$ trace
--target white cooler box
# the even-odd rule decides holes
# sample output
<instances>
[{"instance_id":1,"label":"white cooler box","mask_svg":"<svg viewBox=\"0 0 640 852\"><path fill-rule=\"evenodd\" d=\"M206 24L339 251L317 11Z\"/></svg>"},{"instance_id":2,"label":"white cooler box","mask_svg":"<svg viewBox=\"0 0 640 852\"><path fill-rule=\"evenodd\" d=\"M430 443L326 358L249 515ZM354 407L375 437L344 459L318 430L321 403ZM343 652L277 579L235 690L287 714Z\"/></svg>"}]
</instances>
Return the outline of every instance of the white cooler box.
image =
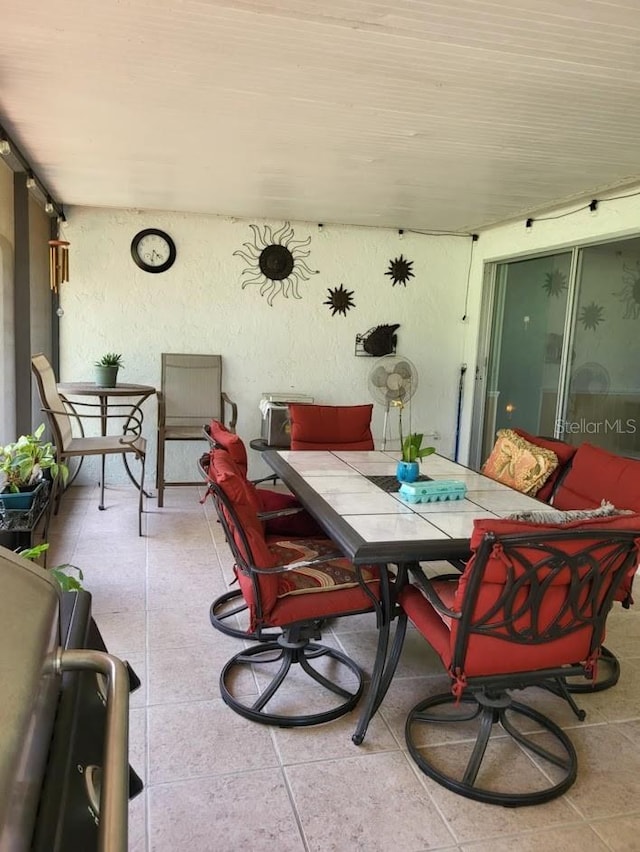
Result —
<instances>
[{"instance_id":1,"label":"white cooler box","mask_svg":"<svg viewBox=\"0 0 640 852\"><path fill-rule=\"evenodd\" d=\"M262 415L262 422L261 437L270 446L280 448L290 448L290 428L288 402L305 403L310 404L314 401L313 397L303 395L263 394L260 404L260 408Z\"/></svg>"}]
</instances>

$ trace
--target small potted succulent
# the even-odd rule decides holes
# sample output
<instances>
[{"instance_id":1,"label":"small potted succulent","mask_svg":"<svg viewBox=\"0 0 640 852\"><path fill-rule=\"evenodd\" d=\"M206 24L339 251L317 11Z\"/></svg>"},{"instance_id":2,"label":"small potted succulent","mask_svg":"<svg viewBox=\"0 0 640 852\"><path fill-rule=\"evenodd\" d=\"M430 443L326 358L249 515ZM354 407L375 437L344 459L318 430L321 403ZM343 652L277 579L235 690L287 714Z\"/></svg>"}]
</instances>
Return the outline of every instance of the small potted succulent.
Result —
<instances>
[{"instance_id":1,"label":"small potted succulent","mask_svg":"<svg viewBox=\"0 0 640 852\"><path fill-rule=\"evenodd\" d=\"M44 424L42 424L31 434L20 436L17 441L0 447L0 498L3 502L5 509L29 509L36 491L44 477L44 472L48 470L53 478L60 475L65 483L68 475L68 466L56 461L55 448L50 442L43 442Z\"/></svg>"},{"instance_id":2,"label":"small potted succulent","mask_svg":"<svg viewBox=\"0 0 640 852\"><path fill-rule=\"evenodd\" d=\"M117 381L118 369L124 369L121 354L113 353L106 353L101 359L95 362L95 382L98 387L115 387Z\"/></svg>"}]
</instances>

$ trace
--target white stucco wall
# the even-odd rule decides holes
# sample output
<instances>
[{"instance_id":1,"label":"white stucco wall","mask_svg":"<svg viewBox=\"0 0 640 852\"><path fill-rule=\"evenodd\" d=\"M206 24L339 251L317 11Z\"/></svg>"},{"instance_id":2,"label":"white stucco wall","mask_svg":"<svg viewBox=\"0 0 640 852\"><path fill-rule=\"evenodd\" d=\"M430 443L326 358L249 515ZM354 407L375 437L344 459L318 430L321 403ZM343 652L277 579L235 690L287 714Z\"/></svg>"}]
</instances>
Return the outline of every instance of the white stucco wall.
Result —
<instances>
[{"instance_id":1,"label":"white stucco wall","mask_svg":"<svg viewBox=\"0 0 640 852\"><path fill-rule=\"evenodd\" d=\"M580 245L640 235L640 194L640 188L632 188L611 195L626 195L630 197L606 200L606 193L594 196L600 201L595 215L588 210L578 210L582 203L561 208L544 215L558 217L545 220L534 220L532 228L526 228L524 220L482 232L474 248L470 274L468 334L464 337L463 358L469 365L465 383L461 438L461 460L468 456L472 425L473 396L477 361L478 337L484 267L487 262L523 256ZM640 380L636 376L636 387Z\"/></svg>"},{"instance_id":2,"label":"white stucco wall","mask_svg":"<svg viewBox=\"0 0 640 852\"><path fill-rule=\"evenodd\" d=\"M451 455L454 449L458 382L467 322L462 323L471 242L468 238L403 234L389 230L292 222L296 240L311 236L307 265L321 272L300 285L301 299L277 297L270 307L256 285L241 287L246 262L232 253L254 238L247 221L213 216L82 208L71 208L62 236L70 241L70 282L61 288L61 381L92 380L92 363L106 351L122 352L125 364L120 381L160 385L160 355L163 351L220 353L223 357L224 388L239 405L238 433L247 441L260 435L259 400L262 392L292 392L308 394L321 404L352 404L370 401L366 378L375 359L354 356L355 336L381 323L400 323L398 352L410 358L419 370L420 384L412 404L413 431L438 432L441 438L433 442L443 454ZM177 244L177 263L163 274L147 274L132 263L130 243L136 232L149 226L166 230ZM345 315L332 316L327 304L328 289L342 286L353 291L355 307ZM402 255L413 263L414 276L405 286L393 286L387 272L390 260ZM146 404L146 434L151 440L148 463L149 482L155 468L155 403ZM373 430L377 440L382 436L383 409L376 405ZM267 472L257 453L251 453L251 475ZM119 477L120 466L111 458L110 478ZM186 459L195 465L196 447ZM283 223L269 222L274 231Z\"/></svg>"}]
</instances>

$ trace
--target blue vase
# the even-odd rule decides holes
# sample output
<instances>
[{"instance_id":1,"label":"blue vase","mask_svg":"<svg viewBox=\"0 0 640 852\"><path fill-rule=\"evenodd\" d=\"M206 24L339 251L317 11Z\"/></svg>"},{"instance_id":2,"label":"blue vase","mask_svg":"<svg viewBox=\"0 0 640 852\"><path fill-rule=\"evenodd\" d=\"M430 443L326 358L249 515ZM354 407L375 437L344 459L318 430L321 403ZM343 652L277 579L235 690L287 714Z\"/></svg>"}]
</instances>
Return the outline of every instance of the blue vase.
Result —
<instances>
[{"instance_id":1,"label":"blue vase","mask_svg":"<svg viewBox=\"0 0 640 852\"><path fill-rule=\"evenodd\" d=\"M415 461L413 462L398 461L397 466L396 476L399 482L413 482L417 480L419 476L419 463Z\"/></svg>"}]
</instances>

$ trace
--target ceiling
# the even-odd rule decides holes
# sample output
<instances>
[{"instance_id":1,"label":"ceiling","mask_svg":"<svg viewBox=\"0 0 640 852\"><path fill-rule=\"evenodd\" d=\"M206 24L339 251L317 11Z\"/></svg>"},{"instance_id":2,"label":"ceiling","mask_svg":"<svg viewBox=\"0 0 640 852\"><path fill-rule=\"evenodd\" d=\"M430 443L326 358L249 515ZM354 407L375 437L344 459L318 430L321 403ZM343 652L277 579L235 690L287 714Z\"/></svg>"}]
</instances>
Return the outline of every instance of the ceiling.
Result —
<instances>
[{"instance_id":1,"label":"ceiling","mask_svg":"<svg viewBox=\"0 0 640 852\"><path fill-rule=\"evenodd\" d=\"M53 5L45 0L3 0L0 49L0 122L21 148L41 180L62 204L184 211L423 230L466 232L541 211L562 201L592 197L603 190L640 181L640 3L636 0L297 0L69 0Z\"/></svg>"}]
</instances>

